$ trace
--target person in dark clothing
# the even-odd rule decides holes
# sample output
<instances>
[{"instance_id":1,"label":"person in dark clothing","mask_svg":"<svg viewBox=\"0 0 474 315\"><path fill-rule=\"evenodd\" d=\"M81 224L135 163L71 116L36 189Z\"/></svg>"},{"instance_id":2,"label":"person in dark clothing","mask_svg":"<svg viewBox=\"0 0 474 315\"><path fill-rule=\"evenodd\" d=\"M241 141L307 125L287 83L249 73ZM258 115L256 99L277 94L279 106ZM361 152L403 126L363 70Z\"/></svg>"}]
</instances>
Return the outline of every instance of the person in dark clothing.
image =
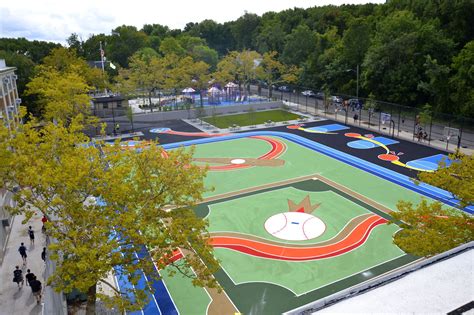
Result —
<instances>
[{"instance_id":1,"label":"person in dark clothing","mask_svg":"<svg viewBox=\"0 0 474 315\"><path fill-rule=\"evenodd\" d=\"M38 305L41 301L42 291L42 285L40 281L36 279L36 276L32 282L31 280L30 286L32 290L32 292L36 299Z\"/></svg>"},{"instance_id":2,"label":"person in dark clothing","mask_svg":"<svg viewBox=\"0 0 474 315\"><path fill-rule=\"evenodd\" d=\"M26 284L27 286L31 284L30 283L37 277L32 273L31 273L30 269L27 269L27 274L25 276L26 280Z\"/></svg>"},{"instance_id":3,"label":"person in dark clothing","mask_svg":"<svg viewBox=\"0 0 474 315\"><path fill-rule=\"evenodd\" d=\"M23 287L24 281L22 273L22 270L18 267L20 266L16 266L16 268L13 273L14 277L13 278L13 282L16 282L19 288ZM21 287L20 285L21 282Z\"/></svg>"},{"instance_id":4,"label":"person in dark clothing","mask_svg":"<svg viewBox=\"0 0 474 315\"><path fill-rule=\"evenodd\" d=\"M32 228L32 226L29 226L28 234L30 239L30 243L34 245L34 243L35 237L34 232Z\"/></svg>"},{"instance_id":5,"label":"person in dark clothing","mask_svg":"<svg viewBox=\"0 0 474 315\"><path fill-rule=\"evenodd\" d=\"M45 263L46 257L46 247L43 247L43 252L42 250L41 257L42 259Z\"/></svg>"},{"instance_id":6,"label":"person in dark clothing","mask_svg":"<svg viewBox=\"0 0 474 315\"><path fill-rule=\"evenodd\" d=\"M21 243L21 245L18 250L23 260L23 264L25 265L26 264L26 260L27 256L26 251L27 250L25 246L24 247L24 243Z\"/></svg>"}]
</instances>

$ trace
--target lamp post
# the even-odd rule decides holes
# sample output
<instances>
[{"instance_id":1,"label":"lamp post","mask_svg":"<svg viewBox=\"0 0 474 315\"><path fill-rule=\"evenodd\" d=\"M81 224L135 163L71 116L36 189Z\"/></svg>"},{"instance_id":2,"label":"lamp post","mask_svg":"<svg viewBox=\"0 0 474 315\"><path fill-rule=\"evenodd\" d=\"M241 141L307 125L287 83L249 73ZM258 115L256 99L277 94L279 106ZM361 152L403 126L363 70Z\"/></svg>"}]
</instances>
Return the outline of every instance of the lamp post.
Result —
<instances>
[{"instance_id":1,"label":"lamp post","mask_svg":"<svg viewBox=\"0 0 474 315\"><path fill-rule=\"evenodd\" d=\"M358 100L359 96L359 64L357 64L356 70L352 69L347 69L346 72L348 72L352 71L356 72L356 96Z\"/></svg>"}]
</instances>

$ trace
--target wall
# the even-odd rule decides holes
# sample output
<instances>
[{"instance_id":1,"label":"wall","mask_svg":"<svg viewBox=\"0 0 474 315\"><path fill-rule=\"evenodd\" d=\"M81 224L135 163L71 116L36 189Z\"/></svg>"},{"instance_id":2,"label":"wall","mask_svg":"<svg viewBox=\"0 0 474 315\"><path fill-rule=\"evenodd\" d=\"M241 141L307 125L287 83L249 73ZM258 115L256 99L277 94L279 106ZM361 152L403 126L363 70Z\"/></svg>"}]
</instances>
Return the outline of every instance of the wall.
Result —
<instances>
[{"instance_id":1,"label":"wall","mask_svg":"<svg viewBox=\"0 0 474 315\"><path fill-rule=\"evenodd\" d=\"M285 105L280 101L275 101L273 102L263 102L248 104L221 106L207 106L203 107L205 114L204 116L212 116L214 110L216 115L225 115L239 113L247 111L251 106L255 111L281 108ZM167 120L188 119L196 118L197 110L195 109L183 110L164 112L158 112L139 114L134 114L134 122L150 122ZM126 116L117 117L116 115L115 120L117 122L130 122ZM105 121L113 121L110 117L102 120Z\"/></svg>"}]
</instances>

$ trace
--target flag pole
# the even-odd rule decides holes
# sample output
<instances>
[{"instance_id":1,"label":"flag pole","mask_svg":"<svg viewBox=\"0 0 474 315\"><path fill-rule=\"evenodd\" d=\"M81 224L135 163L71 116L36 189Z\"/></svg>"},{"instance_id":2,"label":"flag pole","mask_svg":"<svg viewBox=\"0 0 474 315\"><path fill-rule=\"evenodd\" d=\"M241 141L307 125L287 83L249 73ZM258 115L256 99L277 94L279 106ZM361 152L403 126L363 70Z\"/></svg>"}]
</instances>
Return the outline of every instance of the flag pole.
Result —
<instances>
[{"instance_id":1,"label":"flag pole","mask_svg":"<svg viewBox=\"0 0 474 315\"><path fill-rule=\"evenodd\" d=\"M102 43L100 40L100 48L101 62L103 74L105 72L104 63L104 55L105 55L104 51L102 47Z\"/></svg>"}]
</instances>

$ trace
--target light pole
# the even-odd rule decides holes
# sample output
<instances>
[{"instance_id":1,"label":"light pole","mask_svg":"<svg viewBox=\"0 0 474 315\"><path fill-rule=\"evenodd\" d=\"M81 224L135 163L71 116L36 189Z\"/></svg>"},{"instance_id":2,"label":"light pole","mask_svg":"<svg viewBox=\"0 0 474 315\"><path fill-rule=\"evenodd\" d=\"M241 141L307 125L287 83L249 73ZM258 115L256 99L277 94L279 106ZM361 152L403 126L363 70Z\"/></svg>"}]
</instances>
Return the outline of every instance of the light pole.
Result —
<instances>
[{"instance_id":1,"label":"light pole","mask_svg":"<svg viewBox=\"0 0 474 315\"><path fill-rule=\"evenodd\" d=\"M358 100L359 96L359 64L357 64L356 70L352 69L347 69L346 72L348 72L352 71L356 72L356 96Z\"/></svg>"}]
</instances>

